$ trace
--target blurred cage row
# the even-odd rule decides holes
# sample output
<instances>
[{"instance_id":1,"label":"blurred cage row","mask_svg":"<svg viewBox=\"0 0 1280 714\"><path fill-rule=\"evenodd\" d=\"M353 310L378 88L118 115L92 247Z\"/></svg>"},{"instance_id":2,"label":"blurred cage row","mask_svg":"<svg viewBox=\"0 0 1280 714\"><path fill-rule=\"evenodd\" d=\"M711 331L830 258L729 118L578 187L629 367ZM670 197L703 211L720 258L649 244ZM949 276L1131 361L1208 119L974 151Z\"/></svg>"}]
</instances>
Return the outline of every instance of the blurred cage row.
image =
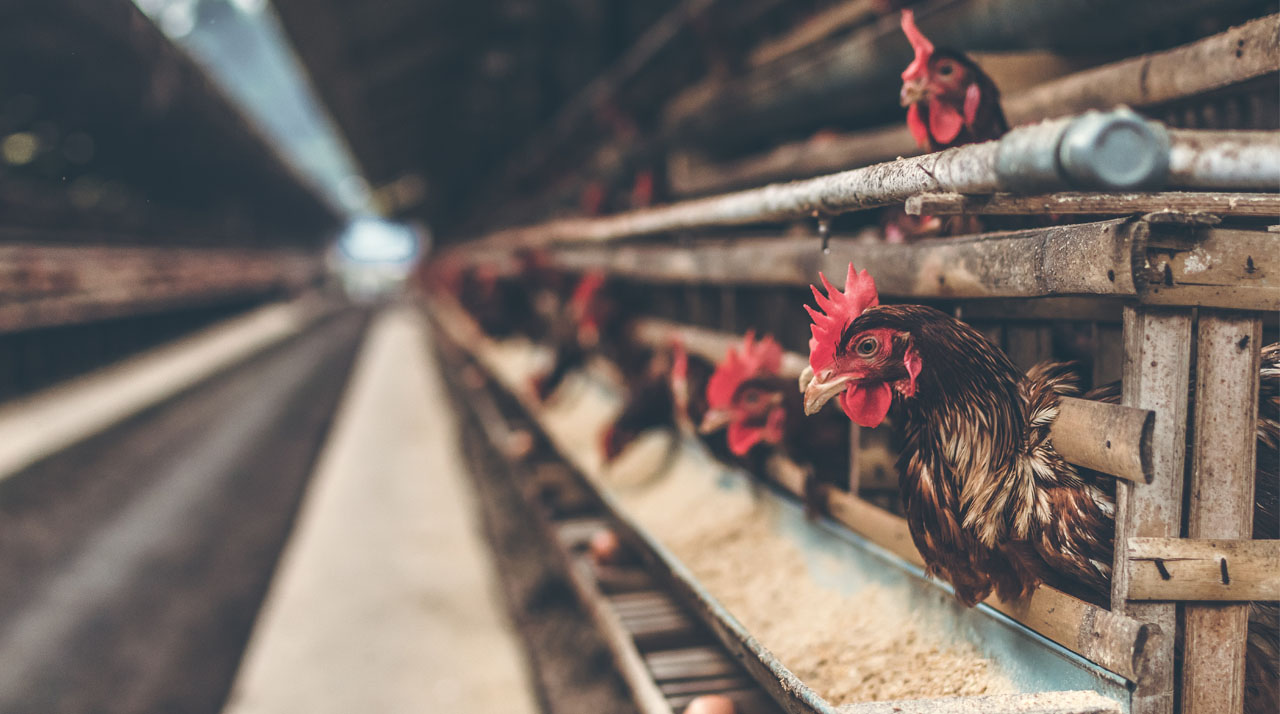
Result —
<instances>
[{"instance_id":1,"label":"blurred cage row","mask_svg":"<svg viewBox=\"0 0 1280 714\"><path fill-rule=\"evenodd\" d=\"M266 345L302 333L330 392L342 378L365 320L347 308L405 280L447 384L507 604L543 711L740 712L1264 713L1278 709L1280 510L1280 14L1257 0L1090 2L1078 0L697 0L665 1L241 0L15 0L0 7L0 398L17 399L235 317ZM0 454L4 477L60 451L76 436L30 429ZM324 110L250 81L291 66ZM251 36L280 33L297 54L259 66ZM236 659L189 689L221 702ZM340 138L336 152L299 117L327 113ZM54 528L46 523L14 537L24 548ZM245 95L278 121L245 119ZM0 559L13 574L35 561L21 554ZM229 88L209 76L239 60Z\"/></svg>"},{"instance_id":2,"label":"blurred cage row","mask_svg":"<svg viewBox=\"0 0 1280 714\"><path fill-rule=\"evenodd\" d=\"M1263 712L1276 707L1276 314L1280 293L1269 274L1278 248L1277 17L1260 4L855 3L678 3L572 100L471 201L480 203L417 275L424 307L479 424L561 544L642 711L862 711ZM707 635L741 667L704 670ZM692 647L689 669L672 671L654 664ZM650 639L654 622L676 631L675 641ZM667 615L658 597L674 598L682 615Z\"/></svg>"}]
</instances>

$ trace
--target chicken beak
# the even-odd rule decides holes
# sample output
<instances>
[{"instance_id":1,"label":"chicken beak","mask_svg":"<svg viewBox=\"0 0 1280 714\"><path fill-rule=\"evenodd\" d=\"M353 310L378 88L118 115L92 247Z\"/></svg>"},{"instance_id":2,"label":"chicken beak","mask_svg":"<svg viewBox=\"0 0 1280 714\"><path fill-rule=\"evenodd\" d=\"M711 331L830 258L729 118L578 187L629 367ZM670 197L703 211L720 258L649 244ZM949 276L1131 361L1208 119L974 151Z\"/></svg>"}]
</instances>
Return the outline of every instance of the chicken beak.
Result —
<instances>
[{"instance_id":1,"label":"chicken beak","mask_svg":"<svg viewBox=\"0 0 1280 714\"><path fill-rule=\"evenodd\" d=\"M905 81L902 86L900 93L900 98L901 106L908 107L925 99L928 95L927 81L923 79Z\"/></svg>"},{"instance_id":2,"label":"chicken beak","mask_svg":"<svg viewBox=\"0 0 1280 714\"><path fill-rule=\"evenodd\" d=\"M798 383L799 387L799 391L803 394L814 378L814 371L812 366L806 365L799 377Z\"/></svg>"},{"instance_id":3,"label":"chicken beak","mask_svg":"<svg viewBox=\"0 0 1280 714\"><path fill-rule=\"evenodd\" d=\"M701 423L698 428L699 433L704 434L709 434L717 431L725 427L733 421L734 413L728 409L710 409L705 414Z\"/></svg>"},{"instance_id":4,"label":"chicken beak","mask_svg":"<svg viewBox=\"0 0 1280 714\"><path fill-rule=\"evenodd\" d=\"M846 389L847 385L853 378L849 376L838 376L825 381L816 378L810 381L804 393L804 410L806 415L810 416L817 413L826 402Z\"/></svg>"}]
</instances>

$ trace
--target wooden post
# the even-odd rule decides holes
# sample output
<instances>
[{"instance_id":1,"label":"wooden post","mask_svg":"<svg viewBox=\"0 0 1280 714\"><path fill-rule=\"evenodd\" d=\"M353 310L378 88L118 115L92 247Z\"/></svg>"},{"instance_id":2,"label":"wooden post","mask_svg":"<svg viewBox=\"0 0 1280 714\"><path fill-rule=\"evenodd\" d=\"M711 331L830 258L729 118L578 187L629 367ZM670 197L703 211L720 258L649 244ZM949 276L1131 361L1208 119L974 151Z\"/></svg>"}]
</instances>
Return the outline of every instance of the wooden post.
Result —
<instances>
[{"instance_id":1,"label":"wooden post","mask_svg":"<svg viewBox=\"0 0 1280 714\"><path fill-rule=\"evenodd\" d=\"M1256 423L1258 404L1261 319L1247 313L1201 310L1198 327L1197 392L1194 409L1195 439L1188 518L1188 538L1247 538L1251 536L1256 460ZM1249 604L1193 604L1186 607L1182 700L1185 714L1234 714L1243 711L1244 663Z\"/></svg>"},{"instance_id":2,"label":"wooden post","mask_svg":"<svg viewBox=\"0 0 1280 714\"><path fill-rule=\"evenodd\" d=\"M1112 324L1107 324L1095 322L1093 330L1093 386L1098 387L1120 380L1122 376L1123 350L1124 345L1121 328Z\"/></svg>"},{"instance_id":3,"label":"wooden post","mask_svg":"<svg viewBox=\"0 0 1280 714\"><path fill-rule=\"evenodd\" d=\"M1008 345L1008 355L1017 367L1022 371L1026 371L1036 364L1050 357L1052 353L1052 334L1050 328L1042 326L1036 326L1021 324L1016 324L1007 327L1006 333Z\"/></svg>"},{"instance_id":4,"label":"wooden post","mask_svg":"<svg viewBox=\"0 0 1280 714\"><path fill-rule=\"evenodd\" d=\"M1123 325L1125 349L1122 404L1156 411L1152 440L1152 484L1133 484L1123 480L1117 480L1116 528L1112 585L1112 611L1160 626L1161 635L1146 646L1146 665L1132 697L1131 714L1172 714L1174 703L1174 636L1177 628L1175 604L1128 602L1130 574L1126 554L1129 537L1178 537L1180 533L1191 351L1191 311L1125 306Z\"/></svg>"}]
</instances>

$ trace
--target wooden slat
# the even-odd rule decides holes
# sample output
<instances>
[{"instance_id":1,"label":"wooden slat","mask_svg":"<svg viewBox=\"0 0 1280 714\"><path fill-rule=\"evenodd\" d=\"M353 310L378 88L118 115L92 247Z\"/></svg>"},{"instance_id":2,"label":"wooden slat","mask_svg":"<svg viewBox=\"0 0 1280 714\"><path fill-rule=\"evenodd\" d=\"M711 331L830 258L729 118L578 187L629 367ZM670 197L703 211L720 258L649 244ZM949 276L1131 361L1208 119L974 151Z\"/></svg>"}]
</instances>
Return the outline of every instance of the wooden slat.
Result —
<instances>
[{"instance_id":1,"label":"wooden slat","mask_svg":"<svg viewBox=\"0 0 1280 714\"><path fill-rule=\"evenodd\" d=\"M1195 433L1187 531L1190 538L1247 538L1251 536L1256 460L1256 426L1259 383L1261 324L1257 317L1216 311L1202 311L1198 321ZM1186 610L1182 694L1184 714L1233 714L1243 711L1244 669L1249 606L1245 604L1189 605Z\"/></svg>"},{"instance_id":2,"label":"wooden slat","mask_svg":"<svg viewBox=\"0 0 1280 714\"><path fill-rule=\"evenodd\" d=\"M1116 543L1124 543L1135 537L1177 537L1180 531L1191 352L1191 316L1189 311L1127 306L1125 310L1124 326L1123 405L1155 411L1152 435L1152 483L1139 485L1117 481ZM1174 605L1129 602L1130 572L1123 548L1115 548L1110 611L1154 624L1160 632L1145 644L1145 661L1137 665L1140 677L1131 702L1132 714L1172 714L1174 702L1174 633L1178 630Z\"/></svg>"},{"instance_id":3,"label":"wooden slat","mask_svg":"<svg viewBox=\"0 0 1280 714\"><path fill-rule=\"evenodd\" d=\"M690 246L634 245L567 247L550 253L552 262L571 270L600 269L626 277L660 283L810 285L821 270L830 276L843 275L849 262L874 274L880 295L928 299L955 298L1036 297L1058 295L1091 295L1134 296L1136 292L1132 278L1132 232L1137 224L1118 220L989 235L920 241L906 246L832 238L828 255L822 252L816 239L745 238L730 240L706 240Z\"/></svg>"},{"instance_id":4,"label":"wooden slat","mask_svg":"<svg viewBox=\"0 0 1280 714\"><path fill-rule=\"evenodd\" d=\"M907 199L904 210L911 215L950 215L961 214L984 215L1070 214L1109 215L1141 214L1167 210L1202 213L1223 216L1267 217L1280 215L1280 194L1199 192L1098 193L1066 192L1040 195L1023 195L1000 193L983 196L968 196L957 194L924 194Z\"/></svg>"},{"instance_id":5,"label":"wooden slat","mask_svg":"<svg viewBox=\"0 0 1280 714\"><path fill-rule=\"evenodd\" d=\"M1187 240L1185 231L1168 232L1169 228L1150 226L1144 265L1135 281L1141 301L1151 304L1190 305L1255 310L1274 312L1280 309L1280 253L1275 235L1264 231L1225 229L1203 229L1196 232L1196 241Z\"/></svg>"},{"instance_id":6,"label":"wooden slat","mask_svg":"<svg viewBox=\"0 0 1280 714\"><path fill-rule=\"evenodd\" d=\"M261 294L276 290L299 289L314 279L322 269L320 257L305 251L79 246L16 245L0 245L0 332L70 324L223 300L236 296Z\"/></svg>"},{"instance_id":7,"label":"wooden slat","mask_svg":"<svg viewBox=\"0 0 1280 714\"><path fill-rule=\"evenodd\" d=\"M1220 539L1133 538L1128 543L1128 559L1131 565L1130 599L1174 601L1185 600L1221 601L1280 601L1280 540Z\"/></svg>"},{"instance_id":8,"label":"wooden slat","mask_svg":"<svg viewBox=\"0 0 1280 714\"><path fill-rule=\"evenodd\" d=\"M752 66L760 66L814 44L873 18L879 14L878 0L847 0L837 3L806 19L781 36L756 46L748 55L748 63Z\"/></svg>"},{"instance_id":9,"label":"wooden slat","mask_svg":"<svg viewBox=\"0 0 1280 714\"><path fill-rule=\"evenodd\" d=\"M1059 454L1070 455L1069 460L1074 464L1139 483L1150 483L1152 476L1151 443L1154 415L1151 411L1087 400L1064 397L1059 401L1059 413L1050 430L1051 441Z\"/></svg>"}]
</instances>

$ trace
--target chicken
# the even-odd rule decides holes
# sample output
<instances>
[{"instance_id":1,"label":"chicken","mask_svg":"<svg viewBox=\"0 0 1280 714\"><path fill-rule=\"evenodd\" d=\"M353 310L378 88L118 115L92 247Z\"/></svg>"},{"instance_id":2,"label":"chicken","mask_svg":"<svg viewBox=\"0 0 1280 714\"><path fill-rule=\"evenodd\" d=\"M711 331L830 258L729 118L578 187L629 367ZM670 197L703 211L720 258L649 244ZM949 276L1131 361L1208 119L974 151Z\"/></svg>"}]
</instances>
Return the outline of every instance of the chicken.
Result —
<instances>
[{"instance_id":1,"label":"chicken","mask_svg":"<svg viewBox=\"0 0 1280 714\"><path fill-rule=\"evenodd\" d=\"M602 438L602 450L606 463L613 461L643 432L653 429L667 429L675 436L683 435L699 437L715 457L722 458L728 454L723 438L714 436L705 437L697 432L696 425L700 423L707 409L705 394L706 385L715 368L714 364L695 355L689 355L680 339L676 339L663 349L655 350L645 378L635 383L628 391L627 401Z\"/></svg>"},{"instance_id":2,"label":"chicken","mask_svg":"<svg viewBox=\"0 0 1280 714\"><path fill-rule=\"evenodd\" d=\"M950 581L960 602L972 606L994 591L1006 601L1024 597L1043 582L1101 604L1108 602L1114 538L1115 490L1113 479L1066 463L1055 451L1048 435L1061 398L1081 392L1068 365L1046 362L1021 375L1003 353L977 330L934 308L910 305L880 306L873 278L850 265L843 293L821 278L827 295L813 288L819 310L805 306L812 318L809 367L801 378L806 414L814 414L833 397L851 420L867 428L882 423L894 402L899 403L903 446L898 463L901 495L911 535L931 574ZM1280 403L1280 344L1264 349L1258 450L1260 506L1255 521L1255 537L1276 537L1274 465L1277 461L1275 412ZM1274 607L1255 603L1250 636L1250 711L1275 711ZM1111 386L1086 396L1116 402L1120 390Z\"/></svg>"},{"instance_id":3,"label":"chicken","mask_svg":"<svg viewBox=\"0 0 1280 714\"><path fill-rule=\"evenodd\" d=\"M961 53L948 50L937 50L915 25L913 10L902 11L901 26L915 52L914 60L901 75L903 83L900 95L902 105L908 108L907 121L909 129L919 145L933 151L1000 138L1009 129L1002 110L998 90L992 80L970 59Z\"/></svg>"},{"instance_id":4,"label":"chicken","mask_svg":"<svg viewBox=\"0 0 1280 714\"><path fill-rule=\"evenodd\" d=\"M756 473L762 473L767 457L779 453L807 470L804 490L806 511L811 514L821 511L821 476L837 484L847 479L849 429L837 419L805 420L802 403L791 380L781 374L782 348L770 335L757 340L752 332L748 332L739 346L730 349L707 384L706 395L708 408L699 426L700 433L711 434L724 431L728 449L735 462Z\"/></svg>"},{"instance_id":5,"label":"chicken","mask_svg":"<svg viewBox=\"0 0 1280 714\"><path fill-rule=\"evenodd\" d=\"M908 108L907 119L908 128L919 145L932 151L1000 138L1008 129L996 85L976 64L962 53L946 50L935 50L933 45L915 26L913 10L902 10L901 27L915 51L915 58L902 74L901 103ZM981 232L982 224L971 216L954 216L944 220L931 216L910 216L900 206L882 209L880 223L885 242L904 243L918 238Z\"/></svg>"},{"instance_id":6,"label":"chicken","mask_svg":"<svg viewBox=\"0 0 1280 714\"><path fill-rule=\"evenodd\" d=\"M619 295L617 284L608 282L602 271L590 271L582 276L554 322L550 337L554 351L553 364L547 372L534 378L532 386L537 396L543 400L547 399L571 372L583 368L594 353L610 360L618 369L624 384L642 378L651 358L651 351L638 345L631 338L632 320L639 306Z\"/></svg>"}]
</instances>

